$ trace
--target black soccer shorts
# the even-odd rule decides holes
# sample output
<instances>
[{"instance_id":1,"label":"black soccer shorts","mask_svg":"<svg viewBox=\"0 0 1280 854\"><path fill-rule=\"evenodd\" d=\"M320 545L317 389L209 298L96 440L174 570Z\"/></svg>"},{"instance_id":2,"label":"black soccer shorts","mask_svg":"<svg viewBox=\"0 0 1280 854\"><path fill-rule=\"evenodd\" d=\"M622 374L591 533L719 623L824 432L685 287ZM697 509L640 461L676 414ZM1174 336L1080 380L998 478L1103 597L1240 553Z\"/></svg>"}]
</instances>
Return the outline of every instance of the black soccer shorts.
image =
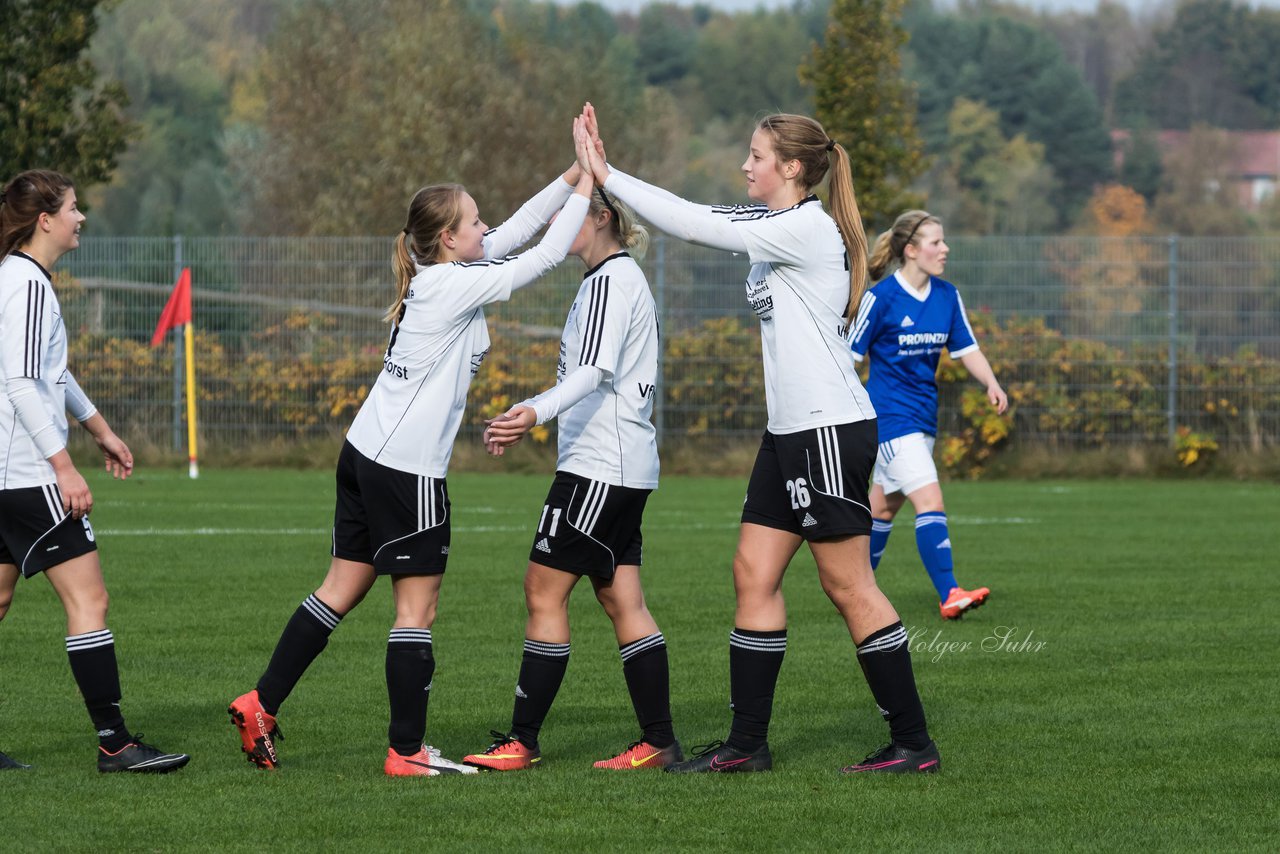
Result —
<instances>
[{"instance_id":1,"label":"black soccer shorts","mask_svg":"<svg viewBox=\"0 0 1280 854\"><path fill-rule=\"evenodd\" d=\"M651 490L610 485L563 471L557 471L540 516L529 557L530 561L568 572L610 580L619 565L642 565L642 542L641 525L644 508Z\"/></svg>"},{"instance_id":2,"label":"black soccer shorts","mask_svg":"<svg viewBox=\"0 0 1280 854\"><path fill-rule=\"evenodd\" d=\"M445 572L450 544L450 503L445 480L405 473L370 460L344 441L336 472L337 489L331 556L372 565L378 575L403 574L439 574Z\"/></svg>"},{"instance_id":3,"label":"black soccer shorts","mask_svg":"<svg viewBox=\"0 0 1280 854\"><path fill-rule=\"evenodd\" d=\"M23 577L31 577L56 565L96 550L95 535L87 515L77 520L63 510L62 499L56 483L36 487L0 490L0 564L15 564Z\"/></svg>"},{"instance_id":4,"label":"black soccer shorts","mask_svg":"<svg viewBox=\"0 0 1280 854\"><path fill-rule=\"evenodd\" d=\"M811 541L849 535L870 535L871 517L868 486L877 451L877 428L875 419L812 429L790 434L765 433L750 478L741 521L788 531Z\"/></svg>"}]
</instances>

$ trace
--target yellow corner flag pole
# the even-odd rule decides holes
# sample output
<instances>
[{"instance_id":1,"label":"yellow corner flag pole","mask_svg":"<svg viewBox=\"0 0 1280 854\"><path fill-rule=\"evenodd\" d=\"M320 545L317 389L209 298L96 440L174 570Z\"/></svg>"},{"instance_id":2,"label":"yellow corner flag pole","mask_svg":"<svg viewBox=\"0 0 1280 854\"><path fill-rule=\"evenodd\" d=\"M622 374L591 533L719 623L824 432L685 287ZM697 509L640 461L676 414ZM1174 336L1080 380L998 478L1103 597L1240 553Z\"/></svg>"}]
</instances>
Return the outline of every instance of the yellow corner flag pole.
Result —
<instances>
[{"instance_id":1,"label":"yellow corner flag pole","mask_svg":"<svg viewBox=\"0 0 1280 854\"><path fill-rule=\"evenodd\" d=\"M189 463L189 475L192 480L198 478L196 387L195 382L194 342L193 325L189 320L185 325L184 336L185 345L186 391Z\"/></svg>"}]
</instances>

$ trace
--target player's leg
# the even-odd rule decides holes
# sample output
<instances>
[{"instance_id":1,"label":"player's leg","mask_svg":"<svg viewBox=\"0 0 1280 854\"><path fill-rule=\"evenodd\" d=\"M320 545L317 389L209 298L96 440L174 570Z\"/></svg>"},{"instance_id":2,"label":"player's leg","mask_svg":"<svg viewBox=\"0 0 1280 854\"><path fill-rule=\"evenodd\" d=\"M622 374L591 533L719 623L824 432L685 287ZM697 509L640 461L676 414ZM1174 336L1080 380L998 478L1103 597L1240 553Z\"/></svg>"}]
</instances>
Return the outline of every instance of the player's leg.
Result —
<instances>
[{"instance_id":1,"label":"player's leg","mask_svg":"<svg viewBox=\"0 0 1280 854\"><path fill-rule=\"evenodd\" d=\"M689 760L667 767L673 773L763 771L773 766L766 739L775 689L786 647L786 610L781 587L786 568L802 542L802 522L796 517L795 478L785 476L777 437L766 431L755 461L742 512L739 538L732 566L736 598L735 623L730 635L730 685L733 716L729 738L723 743L714 742Z\"/></svg>"},{"instance_id":2,"label":"player's leg","mask_svg":"<svg viewBox=\"0 0 1280 854\"><path fill-rule=\"evenodd\" d=\"M915 509L915 522L916 542L921 561L938 594L940 602L946 600L950 591L958 586L954 574L950 541L940 487L936 479L912 489L906 495Z\"/></svg>"},{"instance_id":3,"label":"player's leg","mask_svg":"<svg viewBox=\"0 0 1280 854\"><path fill-rule=\"evenodd\" d=\"M594 763L595 767L613 769L661 768L684 759L674 735L670 706L669 669L667 649L664 638L646 605L640 579L640 567L635 565L618 566L611 579L591 578L596 596L613 624L623 666L624 675L636 717L641 729L641 738L617 756Z\"/></svg>"},{"instance_id":4,"label":"player's leg","mask_svg":"<svg viewBox=\"0 0 1280 854\"><path fill-rule=\"evenodd\" d=\"M121 709L121 688L113 634L107 627L108 596L103 579L97 551L93 550L45 569L44 574L60 599L67 617L66 648L71 669L99 738L98 769L103 772L123 771L161 773L179 769L189 762L189 755L166 753L135 738L126 727Z\"/></svg>"},{"instance_id":5,"label":"player's leg","mask_svg":"<svg viewBox=\"0 0 1280 854\"><path fill-rule=\"evenodd\" d=\"M283 738L276 720L281 705L290 695L306 671L326 647L329 639L341 620L364 598L376 579L372 565L335 557L321 586L302 601L286 623L269 660L254 689L234 699L228 706L228 712L242 739L242 749L249 761L260 768L271 769L279 765L278 742Z\"/></svg>"},{"instance_id":6,"label":"player's leg","mask_svg":"<svg viewBox=\"0 0 1280 854\"><path fill-rule=\"evenodd\" d=\"M4 619L10 606L19 575L16 564L0 562L0 622ZM19 770L31 767L18 762L0 751L0 770Z\"/></svg>"},{"instance_id":7,"label":"player's leg","mask_svg":"<svg viewBox=\"0 0 1280 854\"><path fill-rule=\"evenodd\" d=\"M392 576L393 595L396 617L388 637L385 668L390 712L388 739L390 748L402 756L413 756L421 751L425 740L426 719L435 663L431 632L443 575L413 575Z\"/></svg>"},{"instance_id":8,"label":"player's leg","mask_svg":"<svg viewBox=\"0 0 1280 854\"><path fill-rule=\"evenodd\" d=\"M917 546L922 561L939 596L941 616L945 619L959 619L965 613L984 604L991 591L984 586L969 591L960 586L954 574L953 554L942 492L935 473L933 481L915 488L905 496L912 502L916 515L915 523Z\"/></svg>"},{"instance_id":9,"label":"player's leg","mask_svg":"<svg viewBox=\"0 0 1280 854\"><path fill-rule=\"evenodd\" d=\"M870 566L869 537L855 535L810 542L824 590L844 619L856 647L857 658L878 707L890 726L891 744L845 771L937 771L939 766L938 753L928 734L924 712L916 687L909 654L907 633L892 605L877 586Z\"/></svg>"},{"instance_id":10,"label":"player's leg","mask_svg":"<svg viewBox=\"0 0 1280 854\"><path fill-rule=\"evenodd\" d=\"M803 476L808 494L796 493L797 502L807 507L805 521L811 516L814 524L801 527L817 563L821 585L843 618L857 648L858 658L873 695L889 724L894 741L891 749L908 752L902 765L918 760L913 768L937 768L937 756L926 731L924 714L916 689L909 658L906 632L892 606L876 584L869 553L872 518L868 485L877 456L877 424L863 421L792 434L779 443L784 469L798 482ZM933 751L928 757L917 751ZM795 471L802 461L803 471Z\"/></svg>"},{"instance_id":11,"label":"player's leg","mask_svg":"<svg viewBox=\"0 0 1280 854\"><path fill-rule=\"evenodd\" d=\"M541 727L558 691L567 668L570 650L570 633L568 611L569 597L580 576L531 561L527 568L524 585L528 614L521 668L517 684L511 731L527 747L536 751Z\"/></svg>"},{"instance_id":12,"label":"player's leg","mask_svg":"<svg viewBox=\"0 0 1280 854\"><path fill-rule=\"evenodd\" d=\"M18 567L12 563L0 562L0 622L4 619L11 605L19 576Z\"/></svg>"},{"instance_id":13,"label":"player's leg","mask_svg":"<svg viewBox=\"0 0 1280 854\"><path fill-rule=\"evenodd\" d=\"M282 737L276 719L280 707L292 692L304 673L325 648L332 633L344 616L362 601L376 579L365 498L361 488L359 466L362 458L349 443L344 443L337 465L335 506L330 567L320 587L304 599L287 621L268 663L254 689L234 699L227 709L241 737L243 751L250 762L261 768L270 769L279 766L278 742Z\"/></svg>"},{"instance_id":14,"label":"player's leg","mask_svg":"<svg viewBox=\"0 0 1280 854\"><path fill-rule=\"evenodd\" d=\"M476 769L450 761L425 741L427 713L435 667L431 628L434 621L443 574L392 575L392 579L396 618L388 638L386 658L386 677L390 711L388 732L389 746L383 771L390 776L434 776L445 773L476 773Z\"/></svg>"},{"instance_id":15,"label":"player's leg","mask_svg":"<svg viewBox=\"0 0 1280 854\"><path fill-rule=\"evenodd\" d=\"M763 771L772 769L772 759L767 740L775 690L786 648L786 612L781 587L786 568L803 540L799 534L758 524L743 522L732 568L737 604L729 651L732 719L730 734L724 743L713 743L689 760L669 766L667 770L676 773Z\"/></svg>"},{"instance_id":16,"label":"player's leg","mask_svg":"<svg viewBox=\"0 0 1280 854\"><path fill-rule=\"evenodd\" d=\"M332 561L322 584L301 603L289 618L267 666L256 687L260 702L267 713L274 716L308 668L326 647L330 636L342 619L362 601L374 584L376 577L372 564L336 557Z\"/></svg>"},{"instance_id":17,"label":"player's leg","mask_svg":"<svg viewBox=\"0 0 1280 854\"><path fill-rule=\"evenodd\" d=\"M887 547L887 543L893 529L893 520L905 502L905 496L900 492L886 492L885 485L873 481L869 496L872 515L872 529L870 543L870 555L872 570L876 569Z\"/></svg>"},{"instance_id":18,"label":"player's leg","mask_svg":"<svg viewBox=\"0 0 1280 854\"><path fill-rule=\"evenodd\" d=\"M570 654L569 597L580 575L544 565L531 560L527 567L524 585L527 616L523 653L515 691L511 727L507 733L493 732L495 740L485 752L464 756L464 763L488 770L505 771L527 769L540 761L539 734L565 675Z\"/></svg>"}]
</instances>

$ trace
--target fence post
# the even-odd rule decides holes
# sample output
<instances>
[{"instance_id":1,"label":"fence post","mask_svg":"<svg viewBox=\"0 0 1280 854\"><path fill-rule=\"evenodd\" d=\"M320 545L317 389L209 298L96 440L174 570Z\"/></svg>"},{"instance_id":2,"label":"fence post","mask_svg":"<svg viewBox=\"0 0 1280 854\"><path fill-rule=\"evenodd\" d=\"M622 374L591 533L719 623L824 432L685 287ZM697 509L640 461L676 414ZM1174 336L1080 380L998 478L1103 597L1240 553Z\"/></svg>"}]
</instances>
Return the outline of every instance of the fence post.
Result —
<instances>
[{"instance_id":1,"label":"fence post","mask_svg":"<svg viewBox=\"0 0 1280 854\"><path fill-rule=\"evenodd\" d=\"M179 326L175 326L172 331L174 347L173 400L172 419L172 444L174 452L180 452L183 448L182 431L184 356L185 350L183 336L184 330ZM172 281L176 282L180 278L183 267L183 247L181 234L173 236L173 251L174 269Z\"/></svg>"},{"instance_id":2,"label":"fence post","mask_svg":"<svg viewBox=\"0 0 1280 854\"><path fill-rule=\"evenodd\" d=\"M669 327L665 311L665 234L658 234L656 241L655 272L654 286L655 290L656 312L659 324L658 358L657 365L656 390L654 402L654 419L657 444L662 447L664 431L664 407L663 403L665 395L664 370L664 339Z\"/></svg>"},{"instance_id":3,"label":"fence post","mask_svg":"<svg viewBox=\"0 0 1280 854\"><path fill-rule=\"evenodd\" d=\"M1177 298L1178 270L1178 235L1169 235L1168 240L1168 355L1167 422L1168 441L1171 447L1175 446L1176 440L1178 364L1177 360L1178 312Z\"/></svg>"}]
</instances>

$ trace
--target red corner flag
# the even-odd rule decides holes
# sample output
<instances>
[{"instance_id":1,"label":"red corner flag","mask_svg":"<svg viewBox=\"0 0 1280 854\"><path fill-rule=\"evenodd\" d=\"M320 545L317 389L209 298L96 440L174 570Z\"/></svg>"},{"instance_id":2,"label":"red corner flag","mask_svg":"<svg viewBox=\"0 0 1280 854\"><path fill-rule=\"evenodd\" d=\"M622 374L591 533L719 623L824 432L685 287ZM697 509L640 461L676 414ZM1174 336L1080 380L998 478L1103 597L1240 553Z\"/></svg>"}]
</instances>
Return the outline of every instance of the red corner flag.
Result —
<instances>
[{"instance_id":1,"label":"red corner flag","mask_svg":"<svg viewBox=\"0 0 1280 854\"><path fill-rule=\"evenodd\" d=\"M184 268L161 314L149 346L153 348L162 344L166 331L191 322L192 315L191 302L191 279L190 268Z\"/></svg>"}]
</instances>

